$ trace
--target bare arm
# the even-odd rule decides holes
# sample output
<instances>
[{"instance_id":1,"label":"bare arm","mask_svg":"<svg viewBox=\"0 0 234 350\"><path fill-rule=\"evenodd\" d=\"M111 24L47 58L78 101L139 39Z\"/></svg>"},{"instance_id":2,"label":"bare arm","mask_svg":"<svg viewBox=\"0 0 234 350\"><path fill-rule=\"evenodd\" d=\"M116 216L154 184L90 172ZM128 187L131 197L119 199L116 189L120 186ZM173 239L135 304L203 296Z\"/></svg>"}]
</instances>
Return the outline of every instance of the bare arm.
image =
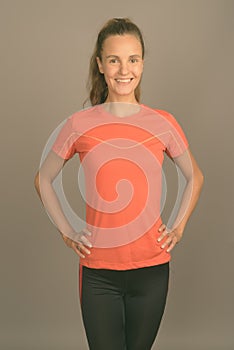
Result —
<instances>
[{"instance_id":1,"label":"bare arm","mask_svg":"<svg viewBox=\"0 0 234 350\"><path fill-rule=\"evenodd\" d=\"M62 169L67 161L58 156L54 151L50 151L47 156L41 167L36 174L34 181L34 185L41 200L43 205L49 214L57 228L62 235L63 238L67 245L73 248L77 247L74 241L69 238L75 233L75 235L79 242L79 246L88 254L88 250L83 246L82 242L90 246L90 243L84 235L80 235L76 233L63 212L61 205L52 185L54 180ZM79 256L81 251L77 250Z\"/></svg>"},{"instance_id":2,"label":"bare arm","mask_svg":"<svg viewBox=\"0 0 234 350\"><path fill-rule=\"evenodd\" d=\"M168 234L168 239L163 243L162 248L168 247L167 251L169 252L174 248L175 244L181 240L185 227L192 213L195 208L199 198L204 181L204 177L199 167L190 150L190 148L180 156L172 159L182 172L187 182L183 194L180 207L172 228L169 234L166 230L166 226L163 224L159 229L162 234L159 238L159 242Z\"/></svg>"}]
</instances>

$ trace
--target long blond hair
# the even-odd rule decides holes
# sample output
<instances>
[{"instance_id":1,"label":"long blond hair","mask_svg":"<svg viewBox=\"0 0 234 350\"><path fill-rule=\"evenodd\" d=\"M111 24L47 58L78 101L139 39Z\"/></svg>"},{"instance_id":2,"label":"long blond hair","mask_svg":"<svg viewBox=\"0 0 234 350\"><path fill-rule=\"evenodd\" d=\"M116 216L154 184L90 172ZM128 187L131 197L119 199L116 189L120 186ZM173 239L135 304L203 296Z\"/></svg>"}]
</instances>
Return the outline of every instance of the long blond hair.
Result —
<instances>
[{"instance_id":1,"label":"long blond hair","mask_svg":"<svg viewBox=\"0 0 234 350\"><path fill-rule=\"evenodd\" d=\"M113 18L108 21L99 32L94 51L92 56L90 60L89 75L88 80L87 87L89 91L89 100L93 106L102 103L104 103L107 97L108 93L107 85L103 74L100 74L96 59L97 56L102 61L101 53L103 48L103 43L109 36L114 35L134 34L139 40L141 44L142 50L142 58L144 58L145 48L142 34L139 28L128 18ZM138 102L140 102L140 82L135 90L135 97Z\"/></svg>"}]
</instances>

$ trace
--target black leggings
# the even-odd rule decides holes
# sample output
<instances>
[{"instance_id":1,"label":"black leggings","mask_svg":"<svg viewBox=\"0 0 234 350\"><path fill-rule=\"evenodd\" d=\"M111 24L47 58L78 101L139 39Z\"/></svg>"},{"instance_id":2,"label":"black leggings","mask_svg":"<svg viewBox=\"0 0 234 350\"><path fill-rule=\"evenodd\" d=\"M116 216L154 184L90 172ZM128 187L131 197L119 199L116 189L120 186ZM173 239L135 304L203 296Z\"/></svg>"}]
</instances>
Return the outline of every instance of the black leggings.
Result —
<instances>
[{"instance_id":1,"label":"black leggings","mask_svg":"<svg viewBox=\"0 0 234 350\"><path fill-rule=\"evenodd\" d=\"M169 262L164 264L153 266L129 270L119 270L97 269L80 266L79 274L80 288L80 299L83 321L90 350L150 350L156 337L164 311L167 297L169 276Z\"/></svg>"}]
</instances>

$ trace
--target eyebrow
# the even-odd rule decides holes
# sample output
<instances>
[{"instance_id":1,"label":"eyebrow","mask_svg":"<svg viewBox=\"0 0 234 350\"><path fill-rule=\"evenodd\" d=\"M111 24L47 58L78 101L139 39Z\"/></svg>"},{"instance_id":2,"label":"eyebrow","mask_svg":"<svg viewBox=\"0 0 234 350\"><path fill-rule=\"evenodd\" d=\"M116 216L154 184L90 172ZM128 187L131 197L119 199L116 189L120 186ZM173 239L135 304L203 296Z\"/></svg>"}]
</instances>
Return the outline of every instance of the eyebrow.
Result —
<instances>
[{"instance_id":1,"label":"eyebrow","mask_svg":"<svg viewBox=\"0 0 234 350\"><path fill-rule=\"evenodd\" d=\"M107 58L111 58L111 57L115 58L119 58L119 56L115 55L109 55L105 57ZM130 57L133 58L131 57L136 57L141 58L141 56L136 54L128 56Z\"/></svg>"}]
</instances>

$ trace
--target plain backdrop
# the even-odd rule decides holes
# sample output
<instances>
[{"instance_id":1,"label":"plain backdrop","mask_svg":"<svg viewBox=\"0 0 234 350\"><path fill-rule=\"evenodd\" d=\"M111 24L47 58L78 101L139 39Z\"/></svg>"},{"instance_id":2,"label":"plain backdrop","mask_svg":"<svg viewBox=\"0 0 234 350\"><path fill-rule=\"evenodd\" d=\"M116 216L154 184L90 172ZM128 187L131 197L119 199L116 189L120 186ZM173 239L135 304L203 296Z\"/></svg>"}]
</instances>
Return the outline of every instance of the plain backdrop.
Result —
<instances>
[{"instance_id":1,"label":"plain backdrop","mask_svg":"<svg viewBox=\"0 0 234 350\"><path fill-rule=\"evenodd\" d=\"M233 162L234 74L233 70L234 54L234 0L168 0L134 1L18 0L0 0L1 70L1 221L1 277L0 300L1 304L0 349L35 350L88 350L78 297L78 256L66 246L44 210L34 188L34 177L39 165L43 149L51 133L64 119L82 108L82 104L87 95L86 87L89 59L92 53L97 34L101 27L109 18L129 16L142 30L146 45L145 67L142 85L142 102L152 107L166 110L173 114L185 131L192 151L205 177L204 187L198 205L186 227L183 240L172 253L170 288L165 312L159 333L153 349L164 350L232 350L234 346L233 328L234 312L233 250L234 246L233 221ZM64 185L67 196L74 205L78 206L75 188L76 184L77 164L72 158L64 172ZM166 160L164 165L173 199L175 169L171 161ZM170 207L169 201L164 216L168 215Z\"/></svg>"}]
</instances>

